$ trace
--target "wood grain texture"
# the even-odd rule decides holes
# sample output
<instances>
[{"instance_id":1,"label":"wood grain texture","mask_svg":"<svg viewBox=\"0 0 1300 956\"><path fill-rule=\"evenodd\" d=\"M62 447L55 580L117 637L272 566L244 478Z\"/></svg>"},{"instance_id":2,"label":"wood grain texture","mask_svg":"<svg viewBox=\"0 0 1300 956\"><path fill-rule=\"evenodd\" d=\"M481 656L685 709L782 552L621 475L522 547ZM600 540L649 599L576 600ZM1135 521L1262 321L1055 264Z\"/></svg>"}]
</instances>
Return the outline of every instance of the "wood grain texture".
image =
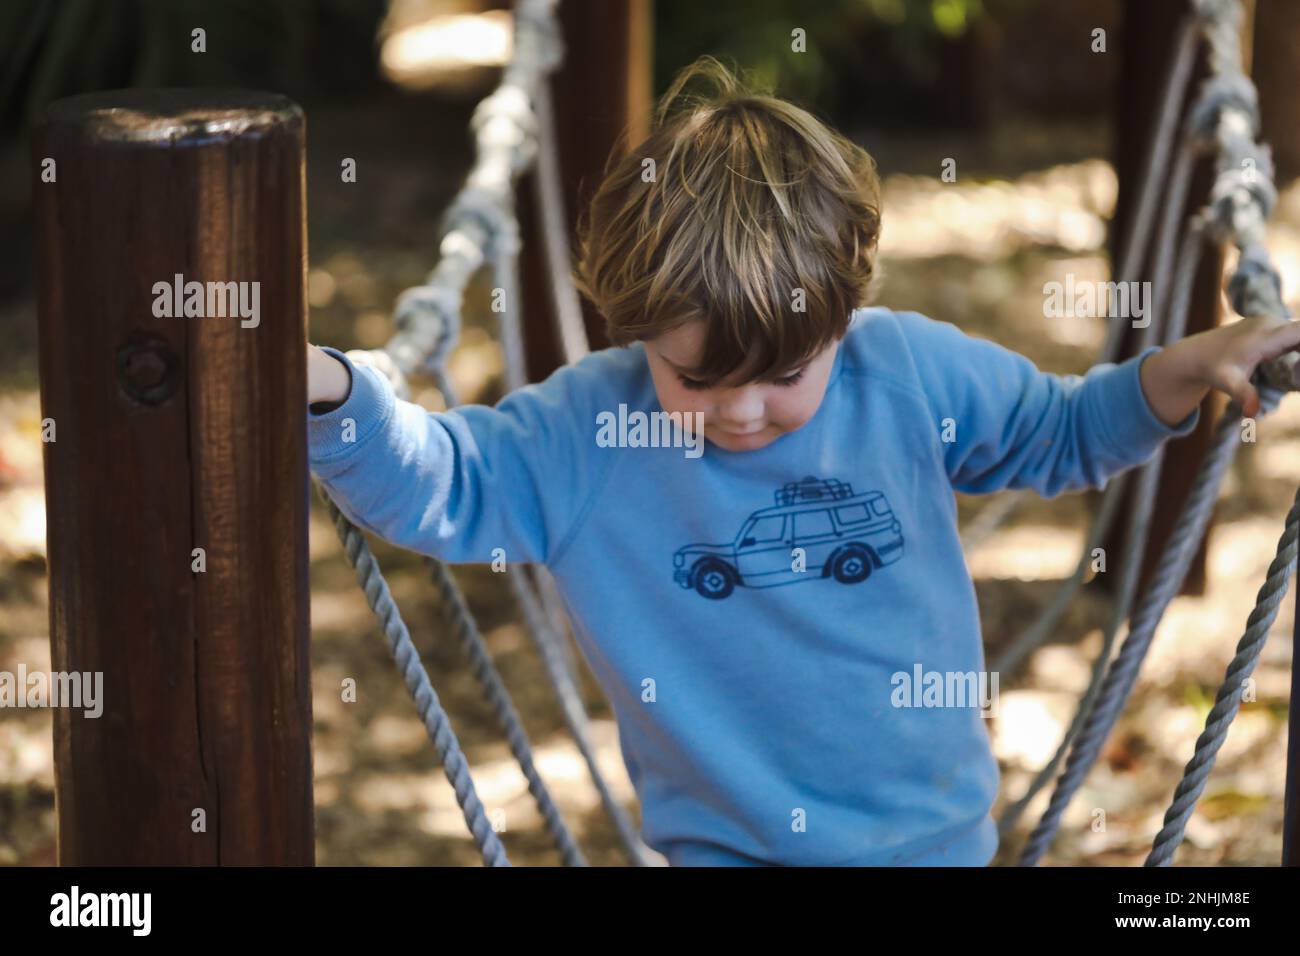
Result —
<instances>
[{"instance_id":1,"label":"wood grain texture","mask_svg":"<svg viewBox=\"0 0 1300 956\"><path fill-rule=\"evenodd\" d=\"M305 421L305 239L304 120L298 107L282 97L238 91L134 90L97 93L56 102L33 131L34 187L37 212L42 415L55 420L57 441L45 444L52 662L54 670L103 671L104 714L97 720L65 707L55 711L56 794L61 864L310 864L314 861L311 771L307 528L309 497ZM153 286L180 273L187 281L260 283L260 324L243 328L239 317L155 317ZM57 162L57 183L42 183L39 169L47 156ZM191 571L192 548L206 550L206 572ZM191 829L195 809L206 812L206 833Z\"/></svg>"}]
</instances>

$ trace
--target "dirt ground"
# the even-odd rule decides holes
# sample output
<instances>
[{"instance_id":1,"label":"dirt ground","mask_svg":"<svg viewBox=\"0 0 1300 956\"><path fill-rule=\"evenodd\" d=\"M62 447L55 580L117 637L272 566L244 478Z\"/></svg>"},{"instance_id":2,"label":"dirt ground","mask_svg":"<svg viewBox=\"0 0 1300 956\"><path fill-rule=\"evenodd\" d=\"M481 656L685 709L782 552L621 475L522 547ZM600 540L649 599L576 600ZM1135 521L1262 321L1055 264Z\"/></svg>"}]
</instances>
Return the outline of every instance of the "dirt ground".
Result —
<instances>
[{"instance_id":1,"label":"dirt ground","mask_svg":"<svg viewBox=\"0 0 1300 956\"><path fill-rule=\"evenodd\" d=\"M924 312L1018 349L1048 371L1079 374L1091 366L1103 333L1096 319L1044 319L1042 285L1051 279L1105 277L1104 227L1116 190L1101 129L1005 128L984 143L861 133L886 174L881 304ZM1271 559L1300 473L1300 402L1288 397L1277 414L1261 422L1257 444L1244 444L1217 512L1206 595L1176 600L1158 634L1133 700L1062 828L1047 865L1140 865L1159 825ZM311 528L315 784L319 864L477 864L478 858L451 792L332 529L317 501ZM468 166L467 105L412 97L308 113L312 340L344 348L379 346L391 332L390 309L396 294L419 281L435 262L437 220ZM0 670L49 668L42 487L35 367L35 302L29 282L0 312L6 347L0 366ZM1280 859L1292 601L1284 604L1257 671L1258 700L1242 708L1177 859L1182 864L1271 865ZM514 863L551 865L558 862L518 770L441 615L420 558L376 542L376 552L475 773L478 794L509 821L502 838ZM517 624L503 581L484 567L460 567L455 570L535 745L539 767L592 863L620 866L625 861L560 717L529 638ZM997 532L969 551L989 654L1010 642L1072 569L1083 540L1090 498L1068 494L1049 502L1030 497ZM1054 638L1017 674L1003 675L1001 714L990 727L1003 769L1002 801L1017 797L1059 740L1099 648L1106 601L1090 587L1058 628ZM45 865L55 862L53 772L48 711L0 711L0 864ZM476 285L452 376L465 400L494 401L499 395L500 353L491 337L482 285ZM611 713L585 670L584 687L603 768L635 819L636 805L620 759ZM1284 196L1271 237L1291 298L1300 266L1300 196ZM935 156L962 156L958 183L939 184ZM338 156L356 156L361 174L356 188L338 184ZM349 676L361 690L356 704L341 703L338 687ZM1010 843L1016 847L1047 800L1043 793ZM993 499L960 499L963 523ZM1091 826L1098 808L1106 814L1104 831ZM416 395L436 408L435 394Z\"/></svg>"}]
</instances>

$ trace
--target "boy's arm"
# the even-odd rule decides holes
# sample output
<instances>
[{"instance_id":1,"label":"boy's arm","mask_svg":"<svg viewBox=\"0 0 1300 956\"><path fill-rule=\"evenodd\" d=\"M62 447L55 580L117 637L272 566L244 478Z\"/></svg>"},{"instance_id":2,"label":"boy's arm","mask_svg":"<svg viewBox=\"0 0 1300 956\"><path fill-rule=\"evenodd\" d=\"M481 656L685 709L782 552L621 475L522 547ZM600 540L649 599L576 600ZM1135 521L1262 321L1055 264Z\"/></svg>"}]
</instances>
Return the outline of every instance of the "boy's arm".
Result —
<instances>
[{"instance_id":1,"label":"boy's arm","mask_svg":"<svg viewBox=\"0 0 1300 956\"><path fill-rule=\"evenodd\" d=\"M912 320L911 347L939 431L945 464L953 487L964 493L985 493L1007 488L1030 488L1045 497L1088 487L1102 487L1109 477L1147 460L1166 439L1189 434L1199 420L1198 408L1172 426L1156 416L1141 386L1141 365L1160 349L1153 347L1122 363L1097 365L1082 376L1044 373L1025 357L992 342L968 336L952 324L916 316Z\"/></svg>"},{"instance_id":2,"label":"boy's arm","mask_svg":"<svg viewBox=\"0 0 1300 956\"><path fill-rule=\"evenodd\" d=\"M580 373L572 367L561 368L542 384L527 386L506 397L495 407L468 405L437 413L397 398L390 383L375 369L354 363L336 349L321 350L344 365L351 387L316 388L308 416L309 464L344 514L359 526L395 544L451 562L487 563L494 560L494 549L501 548L507 561L546 563L556 557L580 515L597 463L583 460L595 440L582 441Z\"/></svg>"}]
</instances>

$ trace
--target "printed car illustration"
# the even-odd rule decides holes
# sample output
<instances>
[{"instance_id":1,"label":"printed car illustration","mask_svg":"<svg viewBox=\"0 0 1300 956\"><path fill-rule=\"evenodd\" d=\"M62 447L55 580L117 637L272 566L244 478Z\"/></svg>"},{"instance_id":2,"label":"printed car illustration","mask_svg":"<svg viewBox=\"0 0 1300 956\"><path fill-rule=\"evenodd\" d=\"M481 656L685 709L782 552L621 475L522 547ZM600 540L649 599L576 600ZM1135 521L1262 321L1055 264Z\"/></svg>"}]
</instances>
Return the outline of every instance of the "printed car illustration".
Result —
<instances>
[{"instance_id":1,"label":"printed car illustration","mask_svg":"<svg viewBox=\"0 0 1300 956\"><path fill-rule=\"evenodd\" d=\"M835 479L824 480L810 476L798 482L791 482L775 492L776 505L753 512L744 520L733 542L722 544L690 544L674 553L674 580L683 588L696 590L702 597L718 600L728 597L736 586L769 587L805 580L832 578L847 585L865 581L873 571L898 560L903 555L903 532L882 492L870 491L855 496L851 485ZM796 570L796 547L804 550L803 570Z\"/></svg>"}]
</instances>

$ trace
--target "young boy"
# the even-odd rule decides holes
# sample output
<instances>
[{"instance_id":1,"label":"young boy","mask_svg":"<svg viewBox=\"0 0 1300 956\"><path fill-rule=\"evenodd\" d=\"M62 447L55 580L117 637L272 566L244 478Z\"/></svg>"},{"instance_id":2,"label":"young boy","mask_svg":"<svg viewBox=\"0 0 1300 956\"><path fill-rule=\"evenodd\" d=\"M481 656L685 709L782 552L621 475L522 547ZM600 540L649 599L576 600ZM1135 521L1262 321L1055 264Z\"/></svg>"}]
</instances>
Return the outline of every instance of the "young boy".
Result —
<instances>
[{"instance_id":1,"label":"young boy","mask_svg":"<svg viewBox=\"0 0 1300 956\"><path fill-rule=\"evenodd\" d=\"M383 376L330 348L311 351L309 397L309 423L311 466L350 519L393 543L452 562L490 562L499 547L510 561L546 563L563 593L580 647L616 713L625 764L641 801L644 840L674 864L985 865L995 852L994 801L999 773L977 700L921 707L907 684L917 674L974 675L984 665L976 595L959 544L953 489L972 494L1026 486L1045 496L1092 486L1149 458L1166 439L1190 432L1209 387L1224 389L1256 415L1259 400L1248 380L1257 363L1300 344L1300 324L1249 318L1075 377L1045 374L1021 355L915 313L860 307L868 298L879 228L879 186L871 157L800 108L747 90L708 57L681 73L658 110L655 133L607 172L583 230L577 281L606 318L613 345L506 397L494 408L472 405L437 414L397 399ZM705 452L626 433L626 424L677 412L678 437L702 419ZM697 77L714 82L714 95L685 102L682 87Z\"/></svg>"}]
</instances>

